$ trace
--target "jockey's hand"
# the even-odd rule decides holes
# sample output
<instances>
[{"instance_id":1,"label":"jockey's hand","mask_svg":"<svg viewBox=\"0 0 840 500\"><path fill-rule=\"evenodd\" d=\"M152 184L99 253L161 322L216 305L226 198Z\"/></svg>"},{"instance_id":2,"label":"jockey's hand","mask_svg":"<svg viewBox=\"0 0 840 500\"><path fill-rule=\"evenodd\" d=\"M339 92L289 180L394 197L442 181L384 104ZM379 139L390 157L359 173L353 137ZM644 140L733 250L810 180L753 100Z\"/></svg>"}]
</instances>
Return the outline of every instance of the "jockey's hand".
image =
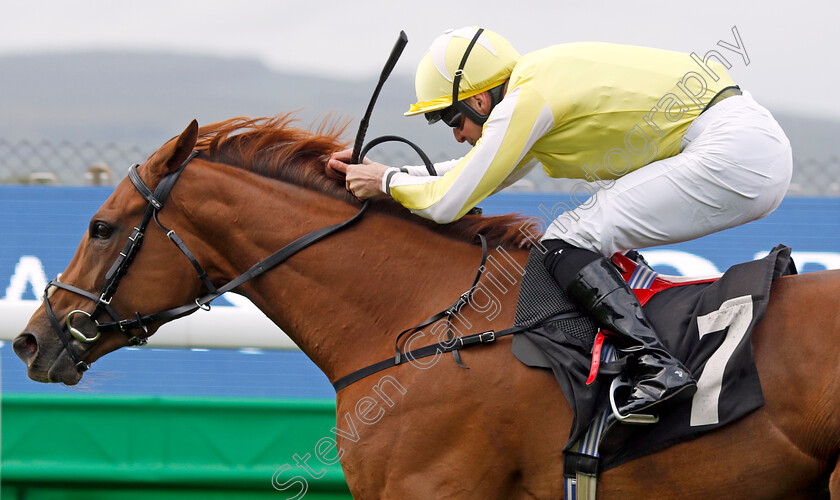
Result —
<instances>
[{"instance_id":1,"label":"jockey's hand","mask_svg":"<svg viewBox=\"0 0 840 500\"><path fill-rule=\"evenodd\" d=\"M348 164L352 157L353 149L345 149L331 154L330 159L327 164L325 170L327 177L337 180L345 180L345 170L337 170L334 166L333 159L343 163ZM362 164L372 164L371 160L365 158Z\"/></svg>"},{"instance_id":2,"label":"jockey's hand","mask_svg":"<svg viewBox=\"0 0 840 500\"><path fill-rule=\"evenodd\" d=\"M389 167L385 165L373 162L367 162L364 164L352 164L346 163L340 159L339 155L345 152L341 152L333 155L328 163L328 170L331 169L336 172L343 173L346 186L356 197L362 200L384 194L381 188L384 175Z\"/></svg>"}]
</instances>

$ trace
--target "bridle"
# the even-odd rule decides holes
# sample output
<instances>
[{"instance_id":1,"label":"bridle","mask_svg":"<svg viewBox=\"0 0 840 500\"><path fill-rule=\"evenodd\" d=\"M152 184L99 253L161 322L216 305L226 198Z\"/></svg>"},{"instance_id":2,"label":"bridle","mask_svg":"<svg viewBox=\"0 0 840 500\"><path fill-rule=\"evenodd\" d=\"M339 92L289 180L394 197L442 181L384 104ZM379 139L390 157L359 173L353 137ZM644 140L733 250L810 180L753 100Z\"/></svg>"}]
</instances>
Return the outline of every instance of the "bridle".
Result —
<instances>
[{"instance_id":1,"label":"bridle","mask_svg":"<svg viewBox=\"0 0 840 500\"><path fill-rule=\"evenodd\" d=\"M81 360L85 353L79 353L71 343L73 338L84 344L92 344L100 339L103 332L120 331L127 337L130 345L144 345L150 335L148 325L189 315L199 309L209 310L211 301L280 264L308 246L345 228L357 221L368 208L369 202L365 201L354 216L343 222L316 230L293 241L221 287L215 287L204 270L182 240L174 232L160 223L158 216L176 182L185 168L200 152L194 150L178 169L163 177L154 192L144 182L137 171L138 163L129 167L128 176L134 187L148 203L142 219L133 230L121 252L106 274L106 283L98 294L55 279L49 282L44 293L44 306L50 322L78 370L84 373L91 365ZM120 283L140 249L147 228L152 219L190 261L207 292L188 304L147 315L136 312L133 318L121 319L111 305L111 301ZM66 331L56 318L49 300L52 286L80 295L94 302L94 309L90 312L78 309L70 312L65 319ZM87 316L96 326L96 334L90 337L71 324L75 316ZM103 312L107 313L113 321L101 322L96 319ZM139 336L135 334L137 330L141 332Z\"/></svg>"}]
</instances>

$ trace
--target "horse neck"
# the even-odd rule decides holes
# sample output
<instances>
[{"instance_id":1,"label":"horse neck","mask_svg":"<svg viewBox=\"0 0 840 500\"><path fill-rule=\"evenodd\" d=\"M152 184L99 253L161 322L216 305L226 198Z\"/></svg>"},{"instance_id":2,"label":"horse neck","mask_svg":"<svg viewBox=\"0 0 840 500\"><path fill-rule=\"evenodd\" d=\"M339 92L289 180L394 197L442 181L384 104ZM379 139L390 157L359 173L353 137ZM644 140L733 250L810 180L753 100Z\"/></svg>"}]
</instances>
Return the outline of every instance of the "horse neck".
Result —
<instances>
[{"instance_id":1,"label":"horse neck","mask_svg":"<svg viewBox=\"0 0 840 500\"><path fill-rule=\"evenodd\" d=\"M354 225L309 247L276 268L240 287L241 291L291 338L332 380L358 368L393 355L393 342L396 334L448 306L469 287L480 260L480 247L463 242L452 240L412 222L379 213L368 213ZM184 210L206 247L213 252L214 268L220 274L213 279L229 280L293 240L310 232L348 219L356 213L357 207L318 193L221 166L210 170L214 175L183 182L200 190L189 199L212 199L213 203L201 203L197 209Z\"/></svg>"}]
</instances>

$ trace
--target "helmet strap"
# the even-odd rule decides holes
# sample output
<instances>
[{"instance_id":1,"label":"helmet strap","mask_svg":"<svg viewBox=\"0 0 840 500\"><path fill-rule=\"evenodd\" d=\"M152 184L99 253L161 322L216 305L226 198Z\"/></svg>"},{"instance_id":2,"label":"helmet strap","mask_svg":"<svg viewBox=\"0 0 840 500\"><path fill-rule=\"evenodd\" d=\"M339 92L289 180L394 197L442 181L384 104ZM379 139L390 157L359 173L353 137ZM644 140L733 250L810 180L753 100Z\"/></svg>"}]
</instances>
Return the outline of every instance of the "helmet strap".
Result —
<instances>
[{"instance_id":1,"label":"helmet strap","mask_svg":"<svg viewBox=\"0 0 840 500\"><path fill-rule=\"evenodd\" d=\"M453 79L453 90L452 94L453 98L453 106L461 112L467 118L478 125L482 127L489 117L489 110L487 114L482 114L475 110L465 102L458 100L459 93L460 81L463 75L463 71L469 55L484 30L483 28L479 28L468 45L461 60L458 68ZM504 83L489 90L491 99L490 106L490 112L500 102L503 97L504 91Z\"/></svg>"},{"instance_id":2,"label":"helmet strap","mask_svg":"<svg viewBox=\"0 0 840 500\"><path fill-rule=\"evenodd\" d=\"M490 113L499 102L503 99L506 82L505 82L487 91L490 97L490 108L487 114L481 114L469 105L466 101L467 100L456 102L455 107L459 111L467 118L479 126L483 126L486 122Z\"/></svg>"}]
</instances>

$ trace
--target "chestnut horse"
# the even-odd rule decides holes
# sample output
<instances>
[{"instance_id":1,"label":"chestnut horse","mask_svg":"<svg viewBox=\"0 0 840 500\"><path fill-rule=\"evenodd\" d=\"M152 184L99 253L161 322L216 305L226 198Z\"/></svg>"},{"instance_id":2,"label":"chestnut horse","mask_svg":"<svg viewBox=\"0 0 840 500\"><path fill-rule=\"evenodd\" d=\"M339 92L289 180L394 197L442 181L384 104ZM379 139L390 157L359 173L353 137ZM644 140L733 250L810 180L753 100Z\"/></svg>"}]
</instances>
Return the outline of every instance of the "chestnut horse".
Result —
<instances>
[{"instance_id":1,"label":"chestnut horse","mask_svg":"<svg viewBox=\"0 0 840 500\"><path fill-rule=\"evenodd\" d=\"M462 352L468 371L457 366L449 354L397 366L356 382L337 393L337 453L353 496L362 499L393 498L527 498L556 499L563 496L562 448L567 440L573 415L550 371L525 367L511 355L509 336ZM753 335L754 351L767 405L725 428L604 472L599 481L599 498L791 498L840 497L840 474L836 470L840 441L840 322L835 298L840 296L840 272L824 272L781 278L775 283L766 315ZM303 250L278 267L237 287L287 334L332 381L393 355L396 333L449 306L471 284L482 253L474 238L477 231L487 234L496 259L502 250L523 267L528 255L521 247L523 218L468 216L445 227L422 221L389 201L378 200L356 224ZM152 189L196 149L200 154L185 167L159 217L162 224L177 231L216 286L229 281L266 256L306 233L353 217L360 203L323 172L327 156L342 146L334 129L307 132L290 126L288 117L254 120L234 119L199 129L195 122L151 156L138 170L143 181ZM154 224L109 305L124 319L191 303L204 286L178 248ZM129 180L124 180L92 219L91 225L60 281L98 295L107 272L148 205ZM76 384L82 377L42 306L13 344L33 380ZM502 308L493 315L474 307L461 310L473 333L512 326L519 283L498 296ZM87 363L128 344L120 332L105 332L94 342L69 341L78 355ZM91 299L65 289L54 289L49 300L61 326L72 310L92 311ZM82 321L78 327L89 339L95 337L95 324ZM432 335L414 338L412 349L435 343ZM133 335L151 335L157 325Z\"/></svg>"}]
</instances>

